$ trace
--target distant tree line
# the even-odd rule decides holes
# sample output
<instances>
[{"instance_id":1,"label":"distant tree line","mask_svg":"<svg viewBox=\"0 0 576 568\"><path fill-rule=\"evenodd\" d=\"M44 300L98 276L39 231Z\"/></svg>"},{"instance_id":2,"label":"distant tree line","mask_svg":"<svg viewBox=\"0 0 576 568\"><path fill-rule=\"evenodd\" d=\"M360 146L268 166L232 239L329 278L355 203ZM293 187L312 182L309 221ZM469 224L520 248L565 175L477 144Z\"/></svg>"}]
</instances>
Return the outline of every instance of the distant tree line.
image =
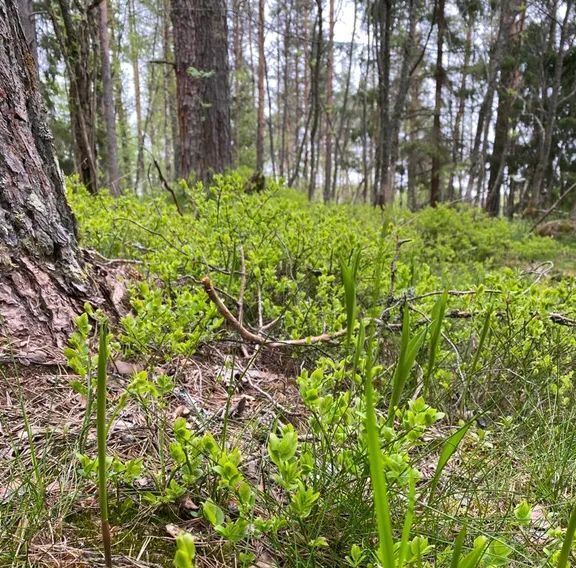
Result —
<instances>
[{"instance_id":1,"label":"distant tree line","mask_svg":"<svg viewBox=\"0 0 576 568\"><path fill-rule=\"evenodd\" d=\"M215 173L234 167L251 168L305 190L311 199L365 202L384 207L398 201L413 209L442 202L468 202L484 208L491 215L539 214L556 203L576 217L576 11L572 0L224 0L18 0L22 25L38 68L42 93L49 109L59 159L65 173L77 172L91 192L107 186L112 192L130 191L147 192L163 179L191 178L206 181Z\"/></svg>"}]
</instances>

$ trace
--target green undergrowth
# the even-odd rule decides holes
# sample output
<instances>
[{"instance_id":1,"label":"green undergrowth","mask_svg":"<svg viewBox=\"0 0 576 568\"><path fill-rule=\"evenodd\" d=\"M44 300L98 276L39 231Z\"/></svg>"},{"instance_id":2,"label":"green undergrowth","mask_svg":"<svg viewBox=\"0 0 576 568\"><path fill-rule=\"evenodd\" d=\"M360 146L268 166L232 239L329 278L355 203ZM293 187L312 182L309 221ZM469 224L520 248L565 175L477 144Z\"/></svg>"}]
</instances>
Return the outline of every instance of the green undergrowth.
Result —
<instances>
[{"instance_id":1,"label":"green undergrowth","mask_svg":"<svg viewBox=\"0 0 576 568\"><path fill-rule=\"evenodd\" d=\"M524 224L490 219L475 209L442 207L411 213L398 208L384 212L367 207L310 203L300 194L272 182L264 193L246 195L240 174L217 177L211 188L178 186L181 214L165 195L149 197L90 195L74 180L68 180L68 198L78 219L81 244L108 258L132 259L139 276L129 290L132 310L111 333L110 352L114 358L139 362L145 367L121 385L110 384L108 425L132 411L143 415L150 443L130 456L109 447L106 469L113 554L175 566L397 567L562 566L571 542L565 538L576 491L576 440L574 398L576 282L570 268L576 256L573 246L530 235ZM0 542L6 543L6 558L24 558L30 538L43 530L45 489L55 478L76 488L60 500L59 531L69 530L94 550L100 548L97 506L85 510L74 502L97 485L98 461L91 433L95 416L96 360L94 334L100 315L90 307L78 320L65 355L78 377L68 387L89 403L79 441L60 440L64 457L56 464L44 453L34 460L34 435L25 455L15 452L12 478L23 480L18 500L30 521L21 525L14 498L0 505ZM262 356L243 365L291 360L284 373L297 388L299 411L293 415L279 404L265 423L255 416L240 420L227 419L227 410L241 382L231 365L227 403L220 419L203 422L174 412L178 378L163 370L172 361L202 356L213 346L240 360L239 335L227 324L199 281L208 275L221 299L247 330L273 342L334 333L332 341L260 349ZM10 542L10 532L19 531L20 538Z\"/></svg>"}]
</instances>

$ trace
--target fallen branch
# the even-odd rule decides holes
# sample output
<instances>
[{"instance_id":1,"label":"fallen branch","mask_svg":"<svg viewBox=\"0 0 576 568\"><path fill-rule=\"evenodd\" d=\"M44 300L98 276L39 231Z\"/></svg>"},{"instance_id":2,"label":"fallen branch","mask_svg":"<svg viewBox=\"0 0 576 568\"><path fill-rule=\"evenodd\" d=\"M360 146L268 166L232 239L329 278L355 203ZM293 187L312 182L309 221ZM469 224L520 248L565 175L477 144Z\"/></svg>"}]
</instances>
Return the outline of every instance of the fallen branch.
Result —
<instances>
[{"instance_id":1,"label":"fallen branch","mask_svg":"<svg viewBox=\"0 0 576 568\"><path fill-rule=\"evenodd\" d=\"M554 323L570 327L576 327L576 320L563 315L558 313L549 313L549 319Z\"/></svg>"},{"instance_id":2,"label":"fallen branch","mask_svg":"<svg viewBox=\"0 0 576 568\"><path fill-rule=\"evenodd\" d=\"M218 311L235 331L246 341L260 345L271 347L298 346L305 346L332 341L347 334L347 330L343 330L333 333L326 333L316 336L311 336L299 339L289 339L281 340L263 336L248 329L231 313L217 293L209 277L207 276L202 279L201 283L210 300L214 303ZM576 327L576 320L558 313L551 313L547 315L551 322L560 325L571 327ZM458 310L451 310L444 315L448 318L455 319L468 319L474 317L476 313ZM381 320L374 320L380 325L391 331L401 331L402 324L387 323ZM425 317L418 325L427 323L430 319ZM462 292L452 291L458 293L455 295L462 295ZM496 293L500 291L490 291Z\"/></svg>"},{"instance_id":3,"label":"fallen branch","mask_svg":"<svg viewBox=\"0 0 576 568\"><path fill-rule=\"evenodd\" d=\"M247 341L260 345L265 345L271 347L296 346L306 346L331 341L346 334L347 330L343 330L333 333L326 333L316 336L311 336L299 339L293 339L279 340L257 334L244 327L240 322L229 310L218 295L209 277L205 276L201 282L205 291L209 298L214 304L220 313L233 329L237 331L241 337Z\"/></svg>"}]
</instances>

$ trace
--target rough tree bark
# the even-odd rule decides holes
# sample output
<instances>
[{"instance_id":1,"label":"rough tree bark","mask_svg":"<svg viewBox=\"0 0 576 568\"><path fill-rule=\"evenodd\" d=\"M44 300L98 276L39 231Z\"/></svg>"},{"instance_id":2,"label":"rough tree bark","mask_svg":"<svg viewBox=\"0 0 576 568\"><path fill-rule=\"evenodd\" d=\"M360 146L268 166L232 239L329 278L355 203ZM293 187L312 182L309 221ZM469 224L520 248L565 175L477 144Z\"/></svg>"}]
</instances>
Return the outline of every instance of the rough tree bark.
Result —
<instances>
[{"instance_id":1,"label":"rough tree bark","mask_svg":"<svg viewBox=\"0 0 576 568\"><path fill-rule=\"evenodd\" d=\"M73 317L82 309L83 302L93 295L96 288L89 277L77 243L74 217L66 202L62 178L54 156L51 136L47 128L37 81L34 61L18 18L15 0L0 0L0 322L0 359L42 363L61 360L59 349L69 334Z\"/></svg>"},{"instance_id":2,"label":"rough tree bark","mask_svg":"<svg viewBox=\"0 0 576 568\"><path fill-rule=\"evenodd\" d=\"M186 179L192 174L202 181L208 181L214 173L222 172L232 164L230 101L226 0L172 0L171 7L174 41L174 53L177 89L177 108L179 124L179 147L178 175Z\"/></svg>"}]
</instances>

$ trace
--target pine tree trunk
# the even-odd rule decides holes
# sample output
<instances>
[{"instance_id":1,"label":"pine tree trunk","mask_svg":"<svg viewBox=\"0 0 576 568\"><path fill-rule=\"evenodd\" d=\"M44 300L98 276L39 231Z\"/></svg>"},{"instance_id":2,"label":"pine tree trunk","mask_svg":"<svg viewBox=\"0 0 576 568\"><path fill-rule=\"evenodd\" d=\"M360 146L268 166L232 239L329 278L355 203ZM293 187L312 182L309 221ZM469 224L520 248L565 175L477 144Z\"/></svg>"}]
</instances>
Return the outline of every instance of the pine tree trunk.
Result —
<instances>
[{"instance_id":1,"label":"pine tree trunk","mask_svg":"<svg viewBox=\"0 0 576 568\"><path fill-rule=\"evenodd\" d=\"M0 139L0 321L0 356L3 361L49 362L60 359L57 348L61 347L70 331L72 319L78 312L93 288L88 279L77 242L74 217L66 202L62 178L54 156L51 136L47 128L33 58L18 19L14 0L0 0Z\"/></svg>"},{"instance_id":2,"label":"pine tree trunk","mask_svg":"<svg viewBox=\"0 0 576 568\"><path fill-rule=\"evenodd\" d=\"M257 71L258 77L257 82L258 90L257 113L256 158L256 167L257 171L262 172L264 167L264 148L265 126L265 53L264 44L265 40L264 36L265 0L258 0L258 67Z\"/></svg>"},{"instance_id":3,"label":"pine tree trunk","mask_svg":"<svg viewBox=\"0 0 576 568\"><path fill-rule=\"evenodd\" d=\"M86 14L80 14L73 12L68 0L57 0L59 15L54 7L56 3L48 3L48 11L51 17L54 29L65 60L69 82L69 99L70 115L74 140L74 151L76 166L82 182L90 192L97 193L99 186L96 158L95 132L96 115L92 97L94 80L91 74L90 41L92 30Z\"/></svg>"},{"instance_id":4,"label":"pine tree trunk","mask_svg":"<svg viewBox=\"0 0 576 568\"><path fill-rule=\"evenodd\" d=\"M515 92L519 87L521 76L517 69L516 65L512 66L505 64L502 68L498 96L498 106L494 141L490 165L490 175L485 209L490 216L498 216L500 209L501 185L510 143L509 131L513 110L513 104L516 97ZM506 37L507 49L513 53L519 44L524 22L525 8L521 0L513 0L508 6L504 16L504 22Z\"/></svg>"},{"instance_id":5,"label":"pine tree trunk","mask_svg":"<svg viewBox=\"0 0 576 568\"><path fill-rule=\"evenodd\" d=\"M128 5L128 16L130 45L129 50L133 74L136 121L137 141L136 175L135 186L136 192L138 192L140 184L144 176L144 161L143 157L144 145L144 134L142 108L141 83L140 76L139 53L138 38L136 30L136 18L134 0L129 0Z\"/></svg>"},{"instance_id":6,"label":"pine tree trunk","mask_svg":"<svg viewBox=\"0 0 576 568\"><path fill-rule=\"evenodd\" d=\"M333 93L334 71L334 41L335 11L334 0L329 0L329 28L328 33L327 56L326 89L326 125L325 146L324 189L323 198L326 203L332 198L332 181L333 147L333 138L334 124L333 117L334 97Z\"/></svg>"},{"instance_id":7,"label":"pine tree trunk","mask_svg":"<svg viewBox=\"0 0 576 568\"><path fill-rule=\"evenodd\" d=\"M316 138L320 127L320 112L321 108L320 89L321 66L323 46L323 9L322 0L316 0L317 12L315 30L312 43L314 47L314 56L311 62L311 89L312 111L312 121L310 133L310 168L308 186L308 197L312 201L315 191L317 167L317 142Z\"/></svg>"},{"instance_id":8,"label":"pine tree trunk","mask_svg":"<svg viewBox=\"0 0 576 568\"><path fill-rule=\"evenodd\" d=\"M231 138L230 100L226 0L172 0L171 16L173 28L180 144L178 166L178 177L187 178L193 173L199 180L208 181L214 173L220 173L230 166L232 161Z\"/></svg>"},{"instance_id":9,"label":"pine tree trunk","mask_svg":"<svg viewBox=\"0 0 576 568\"><path fill-rule=\"evenodd\" d=\"M376 58L378 73L378 135L376 147L374 184L373 189L373 205L382 206L392 201L390 192L390 188L387 184L389 180L390 154L391 146L390 111L390 79L391 57L392 10L394 4L392 0L379 0L376 4L376 14L375 37L377 41L377 54Z\"/></svg>"},{"instance_id":10,"label":"pine tree trunk","mask_svg":"<svg viewBox=\"0 0 576 568\"><path fill-rule=\"evenodd\" d=\"M390 150L389 163L385 185L387 192L385 196L386 203L393 203L395 196L395 180L396 168L400 153L400 134L401 122L404 114L412 77L418 65L414 60L414 56L417 34L417 23L419 10L421 9L420 2L416 0L409 0L407 5L408 17L408 30L404 40L402 61L398 83L398 89L394 103L392 115L390 122Z\"/></svg>"},{"instance_id":11,"label":"pine tree trunk","mask_svg":"<svg viewBox=\"0 0 576 568\"><path fill-rule=\"evenodd\" d=\"M531 205L537 208L541 206L543 201L545 187L545 175L550 166L550 154L552 147L552 142L557 115L560 95L562 84L562 77L564 66L564 59L567 53L566 46L568 38L569 25L573 1L569 0L566 4L564 17L560 29L560 40L557 52L554 70L554 76L545 119L544 132L540 145L538 155L538 161L536 167L531 189L532 201Z\"/></svg>"},{"instance_id":12,"label":"pine tree trunk","mask_svg":"<svg viewBox=\"0 0 576 568\"><path fill-rule=\"evenodd\" d=\"M475 23L475 12L472 8L468 15L468 21L466 29L466 38L464 46L464 57L462 66L460 88L459 86L458 108L456 114L453 134L452 157L452 169L448 186L448 200L452 201L455 197L454 181L456 176L456 170L463 161L463 129L466 98L467 98L466 89L469 65L472 54L473 40L473 34ZM460 191L462 191L462 183L460 178Z\"/></svg>"},{"instance_id":13,"label":"pine tree trunk","mask_svg":"<svg viewBox=\"0 0 576 568\"><path fill-rule=\"evenodd\" d=\"M430 205L435 207L441 199L441 169L442 165L441 152L442 139L441 130L442 91L444 80L443 57L443 44L446 25L445 18L445 0L438 0L436 16L437 30L438 37L437 42L437 55L435 77L436 86L435 91L435 105L433 122L432 139L433 148L430 199Z\"/></svg>"},{"instance_id":14,"label":"pine tree trunk","mask_svg":"<svg viewBox=\"0 0 576 568\"><path fill-rule=\"evenodd\" d=\"M106 140L106 159L107 179L110 191L114 195L119 195L120 191L119 184L120 177L118 165L118 159L116 129L116 120L112 78L110 58L109 36L108 29L108 4L107 0L101 0L98 8L99 12L99 35L100 43L103 98Z\"/></svg>"}]
</instances>

